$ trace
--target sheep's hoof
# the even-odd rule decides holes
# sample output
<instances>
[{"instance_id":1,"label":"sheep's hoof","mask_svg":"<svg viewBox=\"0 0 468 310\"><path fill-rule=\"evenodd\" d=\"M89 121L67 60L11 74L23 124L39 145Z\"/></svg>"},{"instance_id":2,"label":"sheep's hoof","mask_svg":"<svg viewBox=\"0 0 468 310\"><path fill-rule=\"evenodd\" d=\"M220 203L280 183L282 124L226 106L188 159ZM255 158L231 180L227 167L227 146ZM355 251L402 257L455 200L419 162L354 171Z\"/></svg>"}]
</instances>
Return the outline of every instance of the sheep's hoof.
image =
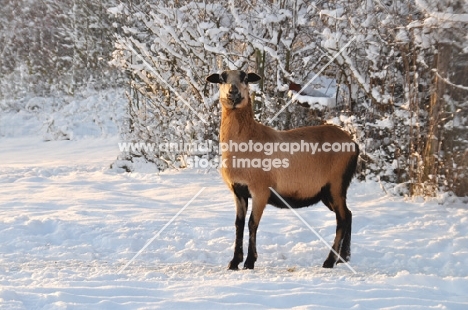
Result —
<instances>
[{"instance_id":1,"label":"sheep's hoof","mask_svg":"<svg viewBox=\"0 0 468 310\"><path fill-rule=\"evenodd\" d=\"M334 267L336 262L335 261L333 258L329 258L324 262L322 267L325 268L332 268Z\"/></svg>"},{"instance_id":2,"label":"sheep's hoof","mask_svg":"<svg viewBox=\"0 0 468 310\"><path fill-rule=\"evenodd\" d=\"M228 269L231 270L239 270L238 266L239 262L237 262L231 261L228 266Z\"/></svg>"},{"instance_id":3,"label":"sheep's hoof","mask_svg":"<svg viewBox=\"0 0 468 310\"><path fill-rule=\"evenodd\" d=\"M245 261L243 270L249 269L254 269L254 265L257 259L257 254L251 255L251 253L250 252L248 256L247 254L247 259Z\"/></svg>"},{"instance_id":4,"label":"sheep's hoof","mask_svg":"<svg viewBox=\"0 0 468 310\"><path fill-rule=\"evenodd\" d=\"M335 263L338 264L348 262L349 262L350 258L350 254L349 253L347 254L343 256L342 256L344 260L344 261L341 259L337 259L339 260Z\"/></svg>"},{"instance_id":5,"label":"sheep's hoof","mask_svg":"<svg viewBox=\"0 0 468 310\"><path fill-rule=\"evenodd\" d=\"M244 263L244 267L243 269L245 270L250 269L254 269L254 263L256 262L249 262L248 260Z\"/></svg>"}]
</instances>

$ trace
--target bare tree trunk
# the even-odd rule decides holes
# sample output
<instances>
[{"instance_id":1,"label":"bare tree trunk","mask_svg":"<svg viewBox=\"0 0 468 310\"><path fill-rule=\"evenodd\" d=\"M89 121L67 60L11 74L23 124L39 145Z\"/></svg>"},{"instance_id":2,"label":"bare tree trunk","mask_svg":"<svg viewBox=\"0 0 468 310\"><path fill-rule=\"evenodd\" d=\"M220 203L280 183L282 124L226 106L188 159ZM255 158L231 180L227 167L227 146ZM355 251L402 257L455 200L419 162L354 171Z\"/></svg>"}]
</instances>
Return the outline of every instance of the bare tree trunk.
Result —
<instances>
[{"instance_id":1,"label":"bare tree trunk","mask_svg":"<svg viewBox=\"0 0 468 310\"><path fill-rule=\"evenodd\" d=\"M439 162L439 154L442 141L441 137L443 136L442 116L444 111L444 97L446 90L446 82L442 79L448 76L448 70L452 47L447 43L438 43L438 52L434 57L434 67L436 70L432 84L433 88L429 103L427 136L423 153L423 164L424 166L422 178L424 185L423 193L429 196L433 196L438 188Z\"/></svg>"}]
</instances>

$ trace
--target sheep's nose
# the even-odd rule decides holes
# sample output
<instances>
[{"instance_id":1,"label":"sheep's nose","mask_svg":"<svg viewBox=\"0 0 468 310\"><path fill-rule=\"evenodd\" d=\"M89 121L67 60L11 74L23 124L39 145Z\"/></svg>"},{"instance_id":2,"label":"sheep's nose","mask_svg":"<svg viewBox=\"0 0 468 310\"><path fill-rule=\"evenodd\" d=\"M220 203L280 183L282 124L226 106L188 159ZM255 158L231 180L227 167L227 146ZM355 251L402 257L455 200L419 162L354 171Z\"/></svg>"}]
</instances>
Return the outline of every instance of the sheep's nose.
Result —
<instances>
[{"instance_id":1,"label":"sheep's nose","mask_svg":"<svg viewBox=\"0 0 468 310\"><path fill-rule=\"evenodd\" d=\"M229 91L230 96L231 95L235 95L239 93L239 92L238 88L234 85L232 85Z\"/></svg>"}]
</instances>

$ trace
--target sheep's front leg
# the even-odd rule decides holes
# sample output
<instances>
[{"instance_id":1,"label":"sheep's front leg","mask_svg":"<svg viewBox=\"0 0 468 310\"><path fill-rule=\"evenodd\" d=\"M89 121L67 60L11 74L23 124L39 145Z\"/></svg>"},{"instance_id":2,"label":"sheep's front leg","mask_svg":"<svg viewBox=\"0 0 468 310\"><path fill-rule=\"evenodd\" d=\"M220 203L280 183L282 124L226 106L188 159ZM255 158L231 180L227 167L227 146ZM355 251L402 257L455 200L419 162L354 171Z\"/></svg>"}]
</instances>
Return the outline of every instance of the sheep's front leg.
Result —
<instances>
[{"instance_id":1,"label":"sheep's front leg","mask_svg":"<svg viewBox=\"0 0 468 310\"><path fill-rule=\"evenodd\" d=\"M245 220L248 206L248 201L247 197L243 197L235 195L236 213L235 228L236 226L236 234L234 254L233 258L228 265L228 269L234 270L238 270L239 263L243 261L243 237L245 224Z\"/></svg>"},{"instance_id":2,"label":"sheep's front leg","mask_svg":"<svg viewBox=\"0 0 468 310\"><path fill-rule=\"evenodd\" d=\"M268 199L268 195L265 200L264 196L261 199L255 198L252 199L252 210L251 215L249 221L249 242L248 253L247 258L244 264L244 269L254 269L254 265L258 257L256 247L256 238L258 226L260 221Z\"/></svg>"}]
</instances>

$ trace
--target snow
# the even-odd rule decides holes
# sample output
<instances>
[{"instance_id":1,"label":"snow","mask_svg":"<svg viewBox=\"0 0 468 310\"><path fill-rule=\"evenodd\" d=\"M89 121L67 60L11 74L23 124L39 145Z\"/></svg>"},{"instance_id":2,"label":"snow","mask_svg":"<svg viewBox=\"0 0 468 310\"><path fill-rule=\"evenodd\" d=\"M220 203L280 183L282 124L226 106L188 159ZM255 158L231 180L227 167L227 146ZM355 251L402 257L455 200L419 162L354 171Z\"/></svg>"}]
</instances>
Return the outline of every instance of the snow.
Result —
<instances>
[{"instance_id":1,"label":"snow","mask_svg":"<svg viewBox=\"0 0 468 310\"><path fill-rule=\"evenodd\" d=\"M25 100L9 101L0 106L0 137L12 138L30 136L41 137L45 140L73 140L101 136L118 136L126 104L124 94L121 89L111 89L98 91L91 89L85 89L75 97L35 97Z\"/></svg>"},{"instance_id":2,"label":"snow","mask_svg":"<svg viewBox=\"0 0 468 310\"><path fill-rule=\"evenodd\" d=\"M460 14L449 12L434 12L434 10L433 6L429 6L424 0L416 0L415 3L418 7L422 9L425 13L430 15L439 20L442 27L450 28L452 26L447 22L457 22L468 23L468 14Z\"/></svg>"},{"instance_id":3,"label":"snow","mask_svg":"<svg viewBox=\"0 0 468 310\"><path fill-rule=\"evenodd\" d=\"M348 204L354 215L351 265L358 273L353 273L342 264L331 270L320 268L329 251L291 211L267 207L258 232L258 260L254 271L229 271L226 267L233 254L235 212L232 197L216 170L169 170L158 174L144 169L133 173L119 173L109 168L118 156L118 135L107 129L104 136L82 126L73 127L72 122L58 116L74 134L72 140L44 141L43 136L22 112L2 114L2 122L16 124L17 131L8 131L4 125L0 141L0 309L145 309L168 308L215 309L225 308L370 309L382 308L403 309L467 309L468 302L468 210L462 202L449 198L425 201L411 200L386 194L378 183L353 181L348 194ZM335 230L334 214L320 204L297 212L326 240L332 244ZM207 188L119 275L119 270L203 187ZM106 120L113 111L108 111L99 117Z\"/></svg>"},{"instance_id":4,"label":"snow","mask_svg":"<svg viewBox=\"0 0 468 310\"><path fill-rule=\"evenodd\" d=\"M296 93L298 92L291 91L287 94L291 97L293 102L307 103L309 107L314 108L321 110L327 107L329 108L337 106L336 105L336 97L328 97L324 95L317 92L316 96L312 95L301 95Z\"/></svg>"},{"instance_id":5,"label":"snow","mask_svg":"<svg viewBox=\"0 0 468 310\"><path fill-rule=\"evenodd\" d=\"M337 90L336 81L337 80L328 78L325 76L318 75L312 71L303 82L308 86L303 86L304 87L300 93L294 90L290 90L287 95L291 98L292 102L296 102L305 103L311 108L322 110L326 108L331 108L336 106L336 94ZM305 64L309 59L304 59ZM306 84L312 83L309 85Z\"/></svg>"}]
</instances>

